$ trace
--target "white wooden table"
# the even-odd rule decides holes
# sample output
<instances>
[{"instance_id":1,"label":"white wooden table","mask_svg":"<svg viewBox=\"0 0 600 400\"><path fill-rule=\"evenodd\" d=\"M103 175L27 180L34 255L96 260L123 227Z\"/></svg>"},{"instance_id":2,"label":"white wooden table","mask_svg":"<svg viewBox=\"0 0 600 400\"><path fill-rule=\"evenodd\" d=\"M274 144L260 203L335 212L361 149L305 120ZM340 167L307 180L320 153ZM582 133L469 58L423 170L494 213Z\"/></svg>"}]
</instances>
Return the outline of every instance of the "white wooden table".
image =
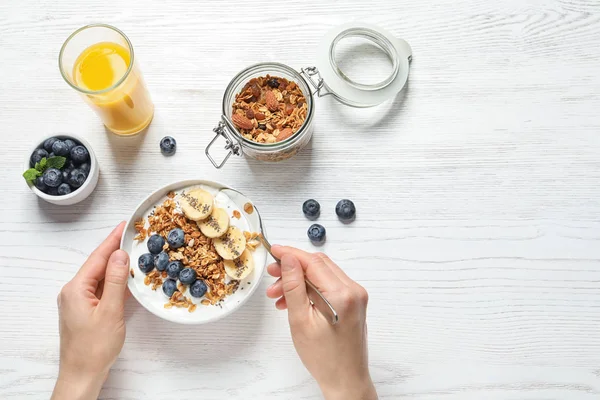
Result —
<instances>
[{"instance_id":1,"label":"white wooden table","mask_svg":"<svg viewBox=\"0 0 600 400\"><path fill-rule=\"evenodd\" d=\"M56 295L105 235L151 191L176 179L203 178L225 182L249 194L262 209L272 241L311 250L300 205L306 199L316 197L324 208L320 222L328 229L327 253L370 292L369 327L372 374L382 398L430 400L500 399L507 400L599 399L600 393L600 4L597 0L496 0L246 1L197 2L128 0L59 1L3 0L0 4L0 116L3 177L0 211L0 399L47 399L57 373L58 349ZM273 166L233 158L223 170L215 170L202 153L220 116L220 103L226 84L242 68L259 61L279 61L298 68L313 64L317 42L330 27L358 18L377 23L412 43L414 54L409 87L398 100L370 110L349 109L330 98L318 99L315 137L307 150L291 161ZM284 315L263 294L272 279L266 276L259 291L243 309L220 323L198 327L176 326L156 318L131 299L127 306L127 342L102 393L102 399L319 399L321 393L294 353ZM106 134L101 122L61 78L56 63L61 43L74 29L91 22L107 22L124 30L132 40L156 106L156 117L144 138L124 139ZM39 202L20 177L25 151L36 138L56 132L77 132L89 138L101 163L101 179L94 195L76 207L62 208ZM345 227L335 219L334 204L345 196L356 201L358 221ZM167 133L175 136L179 145L176 157L162 158L157 142Z\"/></svg>"}]
</instances>

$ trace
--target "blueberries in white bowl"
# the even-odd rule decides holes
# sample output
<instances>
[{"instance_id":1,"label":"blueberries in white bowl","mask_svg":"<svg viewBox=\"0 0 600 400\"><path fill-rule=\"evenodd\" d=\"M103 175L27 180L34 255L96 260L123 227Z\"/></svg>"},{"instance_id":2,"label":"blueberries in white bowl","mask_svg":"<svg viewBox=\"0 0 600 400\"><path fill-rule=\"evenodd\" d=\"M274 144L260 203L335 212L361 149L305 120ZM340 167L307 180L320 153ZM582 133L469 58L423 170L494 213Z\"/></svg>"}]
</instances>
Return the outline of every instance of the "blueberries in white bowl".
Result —
<instances>
[{"instance_id":1,"label":"blueberries in white bowl","mask_svg":"<svg viewBox=\"0 0 600 400\"><path fill-rule=\"evenodd\" d=\"M30 165L32 168L44 158L48 158L48 154L49 154L46 150L42 148L37 148L32 154L30 160Z\"/></svg>"},{"instance_id":2,"label":"blueberries in white bowl","mask_svg":"<svg viewBox=\"0 0 600 400\"><path fill-rule=\"evenodd\" d=\"M48 138L35 149L30 156L29 163L30 168L23 173L24 178L37 189L46 194L53 196L63 196L71 194L80 188L87 180L91 172L91 160L89 150L76 139L62 136Z\"/></svg>"},{"instance_id":3,"label":"blueberries in white bowl","mask_svg":"<svg viewBox=\"0 0 600 400\"><path fill-rule=\"evenodd\" d=\"M203 297L206 293L208 289L208 288L205 282L199 279L192 283L192 284L189 289L190 291L191 296L198 298Z\"/></svg>"},{"instance_id":4,"label":"blueberries in white bowl","mask_svg":"<svg viewBox=\"0 0 600 400\"><path fill-rule=\"evenodd\" d=\"M176 261L171 261L167 266L166 270L169 277L175 279L179 278L179 274L183 268L183 265L181 261L180 261L174 260Z\"/></svg>"},{"instance_id":5,"label":"blueberries in white bowl","mask_svg":"<svg viewBox=\"0 0 600 400\"><path fill-rule=\"evenodd\" d=\"M65 141L61 140L57 140L53 143L52 148L52 152L53 152L55 156L59 156L64 157L68 155L70 151L68 144Z\"/></svg>"},{"instance_id":6,"label":"blueberries in white bowl","mask_svg":"<svg viewBox=\"0 0 600 400\"><path fill-rule=\"evenodd\" d=\"M88 162L90 159L89 153L87 149L83 146L81 145L77 145L70 150L70 157L72 161L76 164L82 164Z\"/></svg>"},{"instance_id":7,"label":"blueberries in white bowl","mask_svg":"<svg viewBox=\"0 0 600 400\"><path fill-rule=\"evenodd\" d=\"M183 246L185 241L184 231L182 229L178 228L174 228L168 233L167 238L167 242L169 243L170 247L175 249Z\"/></svg>"},{"instance_id":8,"label":"blueberries in white bowl","mask_svg":"<svg viewBox=\"0 0 600 400\"><path fill-rule=\"evenodd\" d=\"M160 252L154 256L154 264L157 270L163 272L161 271L165 271L169 263L169 255L165 252Z\"/></svg>"},{"instance_id":9,"label":"blueberries in white bowl","mask_svg":"<svg viewBox=\"0 0 600 400\"><path fill-rule=\"evenodd\" d=\"M149 253L146 253L141 255L138 259L138 266L141 271L146 274L150 273L154 268L154 259L153 255Z\"/></svg>"},{"instance_id":10,"label":"blueberries in white bowl","mask_svg":"<svg viewBox=\"0 0 600 400\"><path fill-rule=\"evenodd\" d=\"M71 186L70 185L66 183L63 183L59 185L57 189L57 192L59 196L66 195L72 192Z\"/></svg>"},{"instance_id":11,"label":"blueberries in white bowl","mask_svg":"<svg viewBox=\"0 0 600 400\"><path fill-rule=\"evenodd\" d=\"M157 234L154 234L149 237L147 244L148 249L150 253L155 254L162 252L165 241L163 237Z\"/></svg>"},{"instance_id":12,"label":"blueberries in white bowl","mask_svg":"<svg viewBox=\"0 0 600 400\"><path fill-rule=\"evenodd\" d=\"M178 291L176 281L173 279L167 279L163 282L162 287L163 291L166 296L170 298L175 292L176 291Z\"/></svg>"},{"instance_id":13,"label":"blueberries in white bowl","mask_svg":"<svg viewBox=\"0 0 600 400\"><path fill-rule=\"evenodd\" d=\"M63 177L62 173L59 169L55 168L49 168L44 171L42 176L44 184L49 187L56 188L63 182Z\"/></svg>"},{"instance_id":14,"label":"blueberries in white bowl","mask_svg":"<svg viewBox=\"0 0 600 400\"><path fill-rule=\"evenodd\" d=\"M196 271L194 269L190 268L185 268L180 271L179 276L179 280L182 284L189 285L190 285L196 281L197 275Z\"/></svg>"}]
</instances>

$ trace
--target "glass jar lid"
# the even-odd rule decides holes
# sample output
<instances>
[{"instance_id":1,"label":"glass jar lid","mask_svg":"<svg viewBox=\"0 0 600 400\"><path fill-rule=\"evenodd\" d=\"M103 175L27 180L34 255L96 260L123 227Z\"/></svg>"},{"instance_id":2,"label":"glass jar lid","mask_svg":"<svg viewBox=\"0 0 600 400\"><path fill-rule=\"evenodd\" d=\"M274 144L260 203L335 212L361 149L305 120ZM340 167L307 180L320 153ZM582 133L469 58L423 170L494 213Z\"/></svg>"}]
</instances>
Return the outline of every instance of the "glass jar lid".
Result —
<instances>
[{"instance_id":1,"label":"glass jar lid","mask_svg":"<svg viewBox=\"0 0 600 400\"><path fill-rule=\"evenodd\" d=\"M342 103L355 107L369 107L377 105L395 96L405 86L409 72L409 63L412 58L412 51L410 45L405 41L396 37L389 32L375 25L362 22L350 22L333 28L324 37L317 49L317 55L316 70L322 80L320 84L331 94ZM346 74L342 70L336 59L336 50L340 42L348 38L355 38L366 39L372 42L384 52L392 63L391 72L386 78L374 83L361 83L356 79L352 79ZM319 95L327 95L319 90Z\"/></svg>"}]
</instances>

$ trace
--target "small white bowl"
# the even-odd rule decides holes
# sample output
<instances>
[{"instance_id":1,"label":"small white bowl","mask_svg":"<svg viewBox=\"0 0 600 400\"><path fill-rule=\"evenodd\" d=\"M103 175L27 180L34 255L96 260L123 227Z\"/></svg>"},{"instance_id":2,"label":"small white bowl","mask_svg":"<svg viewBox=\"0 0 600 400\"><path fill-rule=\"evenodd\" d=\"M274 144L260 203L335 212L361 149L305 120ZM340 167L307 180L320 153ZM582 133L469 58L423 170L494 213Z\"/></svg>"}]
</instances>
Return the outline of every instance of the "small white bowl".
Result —
<instances>
[{"instance_id":1,"label":"small white bowl","mask_svg":"<svg viewBox=\"0 0 600 400\"><path fill-rule=\"evenodd\" d=\"M56 137L60 139L73 139L82 144L88 151L90 155L90 171L86 180L81 187L66 195L60 196L55 196L44 193L35 187L32 183L27 183L31 190L40 198L50 203L58 205L73 205L86 199L93 191L98 183L99 175L99 166L94 152L89 142L80 136L73 134L59 134L50 136L35 144L27 154L26 160L24 164L24 171L30 168L30 159L34 150L38 148L43 141L51 137Z\"/></svg>"},{"instance_id":2,"label":"small white bowl","mask_svg":"<svg viewBox=\"0 0 600 400\"><path fill-rule=\"evenodd\" d=\"M133 239L137 234L134 224L143 217L147 228L149 214L153 211L154 207L163 203L167 198L167 194L172 191L178 193L184 189L199 187L215 195L222 189L232 189L227 186L213 181L197 180L187 180L170 184L153 192L140 203L128 221L121 242L121 248L130 255L130 265L135 274L128 277L128 287L132 295L142 306L155 315L163 319L180 324L205 324L221 319L237 310L249 300L260 284L267 264L267 250L261 245L252 252L256 268L244 279L240 281L240 285L236 292L226 298L218 305L201 305L201 299L192 298L186 288L185 295L197 305L196 311L190 313L186 308L174 308L165 309L164 305L169 300L160 287L155 291L144 284L145 274L141 272L137 265L139 256L148 252L147 245L147 238L140 243ZM215 199L216 204L226 210L230 217L235 209L241 213L241 219L231 218L231 224L243 230L254 232L260 232L260 218L257 212L249 214L244 212L245 199L230 197L221 192Z\"/></svg>"}]
</instances>

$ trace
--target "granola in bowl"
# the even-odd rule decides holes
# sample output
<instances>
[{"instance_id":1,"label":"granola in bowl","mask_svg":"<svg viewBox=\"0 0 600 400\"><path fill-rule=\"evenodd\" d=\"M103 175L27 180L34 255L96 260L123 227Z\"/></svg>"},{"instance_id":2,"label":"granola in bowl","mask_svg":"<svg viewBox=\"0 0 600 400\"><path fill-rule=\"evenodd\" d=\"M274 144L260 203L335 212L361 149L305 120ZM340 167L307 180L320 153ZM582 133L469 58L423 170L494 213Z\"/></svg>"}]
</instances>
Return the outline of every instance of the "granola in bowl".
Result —
<instances>
[{"instance_id":1,"label":"granola in bowl","mask_svg":"<svg viewBox=\"0 0 600 400\"><path fill-rule=\"evenodd\" d=\"M306 99L298 84L285 78L274 76L267 75L250 79L236 96L232 108L232 121L243 137L256 143L269 144L281 142L295 135L305 122L308 109Z\"/></svg>"},{"instance_id":2,"label":"granola in bowl","mask_svg":"<svg viewBox=\"0 0 600 400\"><path fill-rule=\"evenodd\" d=\"M188 185L173 184L154 193L142 203L128 224L122 242L122 248L129 252L132 266L128 285L135 298L150 311L162 318L181 323L203 323L218 319L238 308L255 290L262 276L268 255L257 239L260 224L253 214L249 215L244 210L244 204L237 204L218 189L226 186L203 181L185 181L204 183ZM212 209L208 215L197 213L204 212L208 200ZM229 217L235 212L241 214L239 219Z\"/></svg>"}]
</instances>

